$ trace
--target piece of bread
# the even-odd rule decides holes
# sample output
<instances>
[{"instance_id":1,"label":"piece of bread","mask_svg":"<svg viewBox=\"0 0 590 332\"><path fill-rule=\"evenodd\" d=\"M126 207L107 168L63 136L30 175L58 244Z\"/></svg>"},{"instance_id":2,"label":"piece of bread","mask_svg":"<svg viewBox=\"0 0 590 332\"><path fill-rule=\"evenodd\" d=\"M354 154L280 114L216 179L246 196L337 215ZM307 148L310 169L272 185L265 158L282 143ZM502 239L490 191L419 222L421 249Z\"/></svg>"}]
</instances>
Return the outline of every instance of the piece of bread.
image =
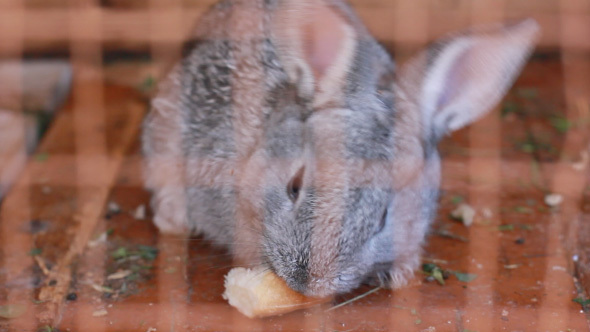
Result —
<instances>
[{"instance_id":1,"label":"piece of bread","mask_svg":"<svg viewBox=\"0 0 590 332\"><path fill-rule=\"evenodd\" d=\"M272 272L267 270L254 270L243 268L233 268L225 277L225 292L222 298L228 300L229 304L235 307L242 313L251 318L267 317L282 314L300 309L307 308L319 303L325 302L329 299L313 298L307 297L290 289L282 279Z\"/></svg>"}]
</instances>

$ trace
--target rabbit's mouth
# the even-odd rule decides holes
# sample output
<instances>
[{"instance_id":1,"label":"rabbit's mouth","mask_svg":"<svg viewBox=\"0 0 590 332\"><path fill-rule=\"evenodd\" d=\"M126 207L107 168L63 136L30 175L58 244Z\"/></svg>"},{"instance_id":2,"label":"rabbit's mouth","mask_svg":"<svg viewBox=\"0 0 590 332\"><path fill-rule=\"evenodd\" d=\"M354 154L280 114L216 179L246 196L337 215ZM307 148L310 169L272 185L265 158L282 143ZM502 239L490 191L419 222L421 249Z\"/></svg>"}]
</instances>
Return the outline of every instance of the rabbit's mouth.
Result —
<instances>
[{"instance_id":1,"label":"rabbit's mouth","mask_svg":"<svg viewBox=\"0 0 590 332\"><path fill-rule=\"evenodd\" d=\"M318 278L310 277L303 292L306 296L328 296L338 294L348 293L363 284L369 284L386 288L389 288L391 277L392 262L384 262L382 263L376 263L368 274L362 274L358 267L347 269L340 272L337 277L329 278Z\"/></svg>"},{"instance_id":2,"label":"rabbit's mouth","mask_svg":"<svg viewBox=\"0 0 590 332\"><path fill-rule=\"evenodd\" d=\"M356 275L342 274L335 278L328 279L324 278L320 279L311 278L306 286L303 294L307 296L318 297L324 297L347 293L356 288L361 284L363 279Z\"/></svg>"},{"instance_id":3,"label":"rabbit's mouth","mask_svg":"<svg viewBox=\"0 0 590 332\"><path fill-rule=\"evenodd\" d=\"M280 278L284 280L291 289L310 297L326 297L349 292L359 286L365 278L357 273L347 273L343 271L337 275L325 276L327 275L318 275L309 270L303 271L304 270L290 269L288 270L271 268Z\"/></svg>"}]
</instances>

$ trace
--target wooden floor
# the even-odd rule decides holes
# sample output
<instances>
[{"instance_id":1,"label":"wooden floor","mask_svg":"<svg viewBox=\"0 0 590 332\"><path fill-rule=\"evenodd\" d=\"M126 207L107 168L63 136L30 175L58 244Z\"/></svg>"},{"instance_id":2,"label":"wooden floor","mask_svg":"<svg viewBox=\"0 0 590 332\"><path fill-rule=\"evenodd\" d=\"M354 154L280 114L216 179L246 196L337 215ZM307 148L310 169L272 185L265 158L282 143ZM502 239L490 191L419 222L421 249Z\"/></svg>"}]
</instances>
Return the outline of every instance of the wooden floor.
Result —
<instances>
[{"instance_id":1,"label":"wooden floor","mask_svg":"<svg viewBox=\"0 0 590 332\"><path fill-rule=\"evenodd\" d=\"M584 291L589 259L590 187L587 156L590 120L590 90L582 90L590 72L578 72L567 66L588 66L589 58L570 58L551 53L536 56L498 110L480 122L445 139L441 145L444 161L441 206L424 254L424 262L443 270L444 285L419 271L410 287L394 291L382 289L330 311L331 308L374 289L366 285L352 293L336 297L332 303L274 318L250 321L222 300L223 277L232 266L232 259L200 238L185 239L160 236L151 222L152 215L148 205L149 194L142 189L138 133L147 102L141 93L132 88L95 81L92 75L78 77L73 96L65 110L59 113L40 147L0 207L0 331L326 331L589 331ZM470 228L449 216L461 203L470 205L478 212ZM549 193L560 193L565 200L556 208L543 202Z\"/></svg>"}]
</instances>

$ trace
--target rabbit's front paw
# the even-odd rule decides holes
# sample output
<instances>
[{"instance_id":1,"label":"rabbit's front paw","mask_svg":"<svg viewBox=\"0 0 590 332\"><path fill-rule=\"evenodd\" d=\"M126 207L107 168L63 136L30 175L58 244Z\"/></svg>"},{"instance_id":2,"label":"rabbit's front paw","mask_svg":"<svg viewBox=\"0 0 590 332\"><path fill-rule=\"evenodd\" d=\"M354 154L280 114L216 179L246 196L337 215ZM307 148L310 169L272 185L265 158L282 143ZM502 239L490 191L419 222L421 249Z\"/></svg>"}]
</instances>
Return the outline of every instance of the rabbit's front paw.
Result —
<instances>
[{"instance_id":1,"label":"rabbit's front paw","mask_svg":"<svg viewBox=\"0 0 590 332\"><path fill-rule=\"evenodd\" d=\"M390 276L389 285L391 289L395 289L403 287L407 285L411 281L414 276L414 272L418 267L420 263L419 255L415 255L413 258L403 259L395 263L394 267L390 271Z\"/></svg>"},{"instance_id":2,"label":"rabbit's front paw","mask_svg":"<svg viewBox=\"0 0 590 332\"><path fill-rule=\"evenodd\" d=\"M155 224L161 232L171 234L185 234L190 235L192 229L189 224L187 216L187 210L184 190L172 188L163 188L153 195L152 205L155 212L154 221Z\"/></svg>"}]
</instances>

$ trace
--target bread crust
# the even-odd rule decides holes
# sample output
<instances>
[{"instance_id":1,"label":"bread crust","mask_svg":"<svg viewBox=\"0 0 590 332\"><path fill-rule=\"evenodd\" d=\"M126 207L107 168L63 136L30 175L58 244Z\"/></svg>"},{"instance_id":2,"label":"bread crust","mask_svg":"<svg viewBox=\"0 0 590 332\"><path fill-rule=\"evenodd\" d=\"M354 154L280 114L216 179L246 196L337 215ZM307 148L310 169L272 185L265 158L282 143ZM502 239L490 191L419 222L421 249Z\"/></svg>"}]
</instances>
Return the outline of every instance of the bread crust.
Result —
<instances>
[{"instance_id":1,"label":"bread crust","mask_svg":"<svg viewBox=\"0 0 590 332\"><path fill-rule=\"evenodd\" d=\"M258 318L278 315L313 306L327 301L329 299L323 298L314 298L305 296L289 288L283 280L271 271L264 269L257 269L253 270L244 268L233 268L225 277L225 291L223 296L230 304L236 308L243 314L251 318Z\"/></svg>"}]
</instances>

